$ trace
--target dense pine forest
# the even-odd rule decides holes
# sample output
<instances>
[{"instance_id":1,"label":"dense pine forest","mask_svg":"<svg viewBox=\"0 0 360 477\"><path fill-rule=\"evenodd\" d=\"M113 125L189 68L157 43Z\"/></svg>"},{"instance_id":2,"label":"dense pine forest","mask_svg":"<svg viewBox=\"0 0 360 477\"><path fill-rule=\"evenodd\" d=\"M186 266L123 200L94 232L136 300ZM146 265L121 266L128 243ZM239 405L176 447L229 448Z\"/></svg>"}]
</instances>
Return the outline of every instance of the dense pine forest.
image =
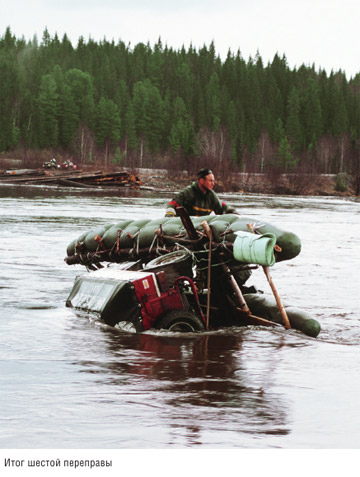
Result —
<instances>
[{"instance_id":1,"label":"dense pine forest","mask_svg":"<svg viewBox=\"0 0 360 477\"><path fill-rule=\"evenodd\" d=\"M192 47L175 50L162 44L161 39L153 46L140 43L134 46L105 40L98 42L80 37L75 48L66 35L60 40L56 34L52 38L46 28L41 41L16 38L8 27L0 41L0 153L25 158L29 162L58 155L72 158L80 163L113 164L129 167L157 167L175 170L190 169L205 164L220 172L232 171L247 172L280 172L310 174L333 174L346 173L354 178L360 176L360 74L348 79L342 71L330 73L303 65L295 69L289 68L286 57L276 54L271 63L264 64L260 55L245 60L239 52L228 52L226 59L221 60L213 43L198 49Z\"/></svg>"}]
</instances>

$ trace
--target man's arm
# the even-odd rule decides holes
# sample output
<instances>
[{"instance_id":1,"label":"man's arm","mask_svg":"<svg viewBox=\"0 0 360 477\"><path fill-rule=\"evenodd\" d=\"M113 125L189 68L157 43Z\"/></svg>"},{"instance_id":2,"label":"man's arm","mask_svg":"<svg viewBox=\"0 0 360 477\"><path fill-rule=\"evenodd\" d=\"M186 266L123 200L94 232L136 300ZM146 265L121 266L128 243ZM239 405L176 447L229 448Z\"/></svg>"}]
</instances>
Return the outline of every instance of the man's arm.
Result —
<instances>
[{"instance_id":1,"label":"man's arm","mask_svg":"<svg viewBox=\"0 0 360 477\"><path fill-rule=\"evenodd\" d=\"M216 205L214 206L214 210L216 214L217 215L221 215L225 214L236 213L236 210L232 207L228 205L225 201L221 201L215 192L213 192L214 196L214 200Z\"/></svg>"},{"instance_id":2,"label":"man's arm","mask_svg":"<svg viewBox=\"0 0 360 477\"><path fill-rule=\"evenodd\" d=\"M222 202L222 214L237 214L236 209L234 207L230 206L223 201Z\"/></svg>"},{"instance_id":3,"label":"man's arm","mask_svg":"<svg viewBox=\"0 0 360 477\"><path fill-rule=\"evenodd\" d=\"M166 217L172 217L176 216L176 212L175 208L180 206L184 207L187 211L189 214L189 195L191 195L191 190L190 192L189 187L186 187L186 188L177 193L175 196L168 204L165 214Z\"/></svg>"},{"instance_id":4,"label":"man's arm","mask_svg":"<svg viewBox=\"0 0 360 477\"><path fill-rule=\"evenodd\" d=\"M168 204L165 213L165 217L175 217L176 215L176 211L175 209L181 205L177 203L175 199L172 199Z\"/></svg>"}]
</instances>

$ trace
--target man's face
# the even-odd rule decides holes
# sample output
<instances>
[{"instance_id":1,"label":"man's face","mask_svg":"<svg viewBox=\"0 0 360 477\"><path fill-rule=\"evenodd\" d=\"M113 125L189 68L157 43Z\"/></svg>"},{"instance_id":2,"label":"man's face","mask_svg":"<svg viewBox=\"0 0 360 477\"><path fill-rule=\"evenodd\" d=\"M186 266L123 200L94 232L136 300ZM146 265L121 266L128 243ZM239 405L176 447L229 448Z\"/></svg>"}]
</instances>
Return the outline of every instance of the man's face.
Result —
<instances>
[{"instance_id":1,"label":"man's face","mask_svg":"<svg viewBox=\"0 0 360 477\"><path fill-rule=\"evenodd\" d=\"M200 188L204 191L211 190L214 188L215 180L214 176L213 174L209 174L199 180L200 186Z\"/></svg>"}]
</instances>

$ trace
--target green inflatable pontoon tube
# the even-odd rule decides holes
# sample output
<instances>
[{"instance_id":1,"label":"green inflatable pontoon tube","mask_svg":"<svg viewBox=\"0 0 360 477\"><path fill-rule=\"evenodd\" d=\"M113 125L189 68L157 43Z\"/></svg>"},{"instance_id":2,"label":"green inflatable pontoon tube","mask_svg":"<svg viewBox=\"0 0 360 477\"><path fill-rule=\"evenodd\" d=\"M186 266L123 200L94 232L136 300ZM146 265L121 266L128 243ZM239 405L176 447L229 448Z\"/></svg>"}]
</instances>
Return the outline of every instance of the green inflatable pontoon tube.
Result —
<instances>
[{"instance_id":1,"label":"green inflatable pontoon tube","mask_svg":"<svg viewBox=\"0 0 360 477\"><path fill-rule=\"evenodd\" d=\"M270 233L266 233L262 235L257 235L252 233L241 231L234 232L237 236L234 242L233 249L234 258L239 262L253 264L258 264L264 266L270 266L274 265L275 261L274 249L276 242L276 238L274 234Z\"/></svg>"}]
</instances>

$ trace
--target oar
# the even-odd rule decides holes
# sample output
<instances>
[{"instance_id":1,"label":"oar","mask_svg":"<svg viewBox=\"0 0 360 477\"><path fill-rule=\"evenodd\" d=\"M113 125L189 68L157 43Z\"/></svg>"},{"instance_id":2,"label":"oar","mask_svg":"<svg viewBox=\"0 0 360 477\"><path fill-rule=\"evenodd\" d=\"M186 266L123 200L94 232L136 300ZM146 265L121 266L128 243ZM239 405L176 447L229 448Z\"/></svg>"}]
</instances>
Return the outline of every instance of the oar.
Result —
<instances>
[{"instance_id":1,"label":"oar","mask_svg":"<svg viewBox=\"0 0 360 477\"><path fill-rule=\"evenodd\" d=\"M263 270L265 274L274 296L281 315L282 317L283 323L286 329L290 329L291 325L285 309L282 303L282 301L278 293L274 283L270 274L269 267L267 266L262 266ZM248 229L253 233L257 233L256 232L251 224L247 224Z\"/></svg>"},{"instance_id":2,"label":"oar","mask_svg":"<svg viewBox=\"0 0 360 477\"><path fill-rule=\"evenodd\" d=\"M202 228L203 228L205 233L209 240L208 264L207 290L207 305L206 326L207 330L209 329L209 325L210 305L211 283L211 270L212 248L212 233L211 229L209 225L205 220L201 224Z\"/></svg>"}]
</instances>

